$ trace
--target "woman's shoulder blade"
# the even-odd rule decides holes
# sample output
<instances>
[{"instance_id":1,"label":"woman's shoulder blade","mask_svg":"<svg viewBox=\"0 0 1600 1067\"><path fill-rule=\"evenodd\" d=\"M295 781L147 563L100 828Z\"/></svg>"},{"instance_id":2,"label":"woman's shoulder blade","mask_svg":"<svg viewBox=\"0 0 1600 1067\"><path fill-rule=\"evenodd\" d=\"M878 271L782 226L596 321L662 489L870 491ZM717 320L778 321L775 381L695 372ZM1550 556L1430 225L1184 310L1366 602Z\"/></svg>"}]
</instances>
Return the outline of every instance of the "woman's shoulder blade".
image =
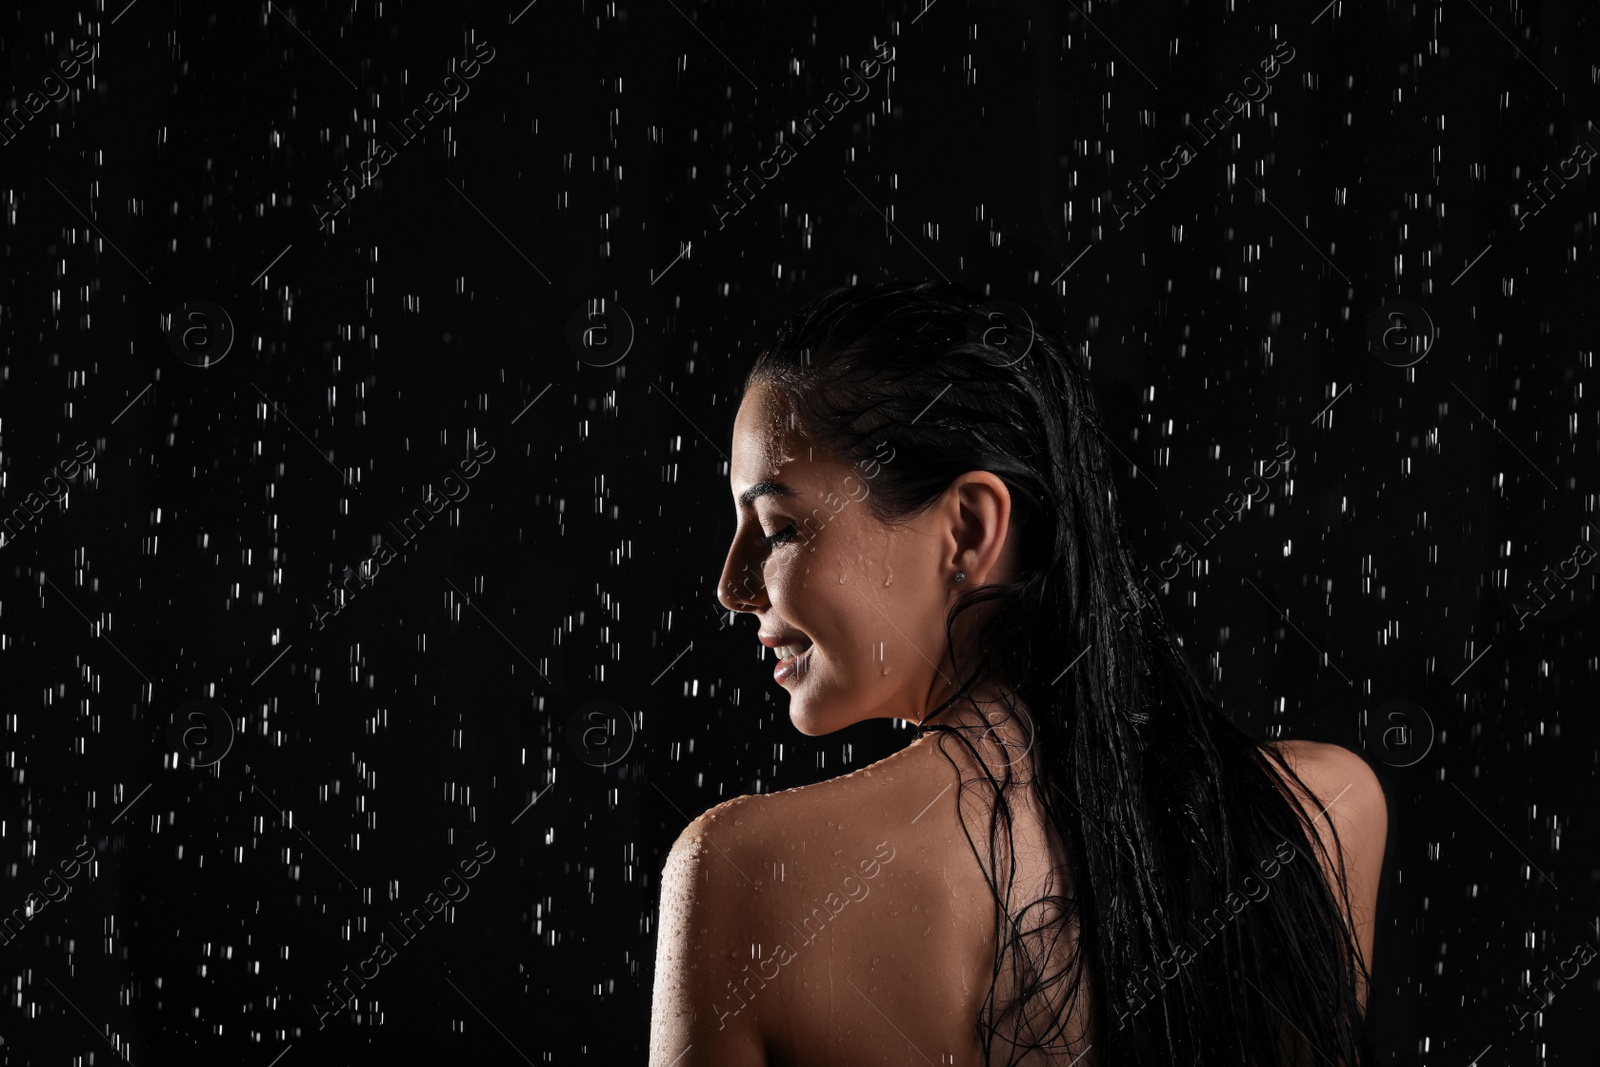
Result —
<instances>
[{"instance_id":1,"label":"woman's shoulder blade","mask_svg":"<svg viewBox=\"0 0 1600 1067\"><path fill-rule=\"evenodd\" d=\"M847 1055L847 1036L875 1029L883 1015L964 1052L970 1028L955 1021L976 1016L993 951L993 916L986 883L957 824L953 767L924 747L902 752L853 773L794 789L735 797L705 812L683 835L693 841L698 865L716 898L717 926L737 932L738 962L716 972L715 989L730 977L742 990L751 973L759 976L746 993L754 1023L768 1049L786 1049L784 1062L814 1062ZM934 996L918 980L929 973L950 976ZM706 957L731 960L728 943Z\"/></svg>"}]
</instances>

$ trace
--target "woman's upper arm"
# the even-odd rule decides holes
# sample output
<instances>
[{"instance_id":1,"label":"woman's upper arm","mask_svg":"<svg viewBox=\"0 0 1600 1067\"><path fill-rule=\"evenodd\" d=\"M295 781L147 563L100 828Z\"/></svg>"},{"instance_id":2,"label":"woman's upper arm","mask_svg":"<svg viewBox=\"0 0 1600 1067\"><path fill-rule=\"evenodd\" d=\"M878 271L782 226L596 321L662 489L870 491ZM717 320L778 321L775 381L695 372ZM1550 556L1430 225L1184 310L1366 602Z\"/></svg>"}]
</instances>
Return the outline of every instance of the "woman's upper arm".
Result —
<instances>
[{"instance_id":1,"label":"woman's upper arm","mask_svg":"<svg viewBox=\"0 0 1600 1067\"><path fill-rule=\"evenodd\" d=\"M766 1067L767 1061L754 1005L744 1005L728 984L738 975L739 962L750 962L751 929L758 892L745 872L756 869L741 847L717 826L719 807L693 820L674 843L663 869L650 1042L649 1067Z\"/></svg>"}]
</instances>

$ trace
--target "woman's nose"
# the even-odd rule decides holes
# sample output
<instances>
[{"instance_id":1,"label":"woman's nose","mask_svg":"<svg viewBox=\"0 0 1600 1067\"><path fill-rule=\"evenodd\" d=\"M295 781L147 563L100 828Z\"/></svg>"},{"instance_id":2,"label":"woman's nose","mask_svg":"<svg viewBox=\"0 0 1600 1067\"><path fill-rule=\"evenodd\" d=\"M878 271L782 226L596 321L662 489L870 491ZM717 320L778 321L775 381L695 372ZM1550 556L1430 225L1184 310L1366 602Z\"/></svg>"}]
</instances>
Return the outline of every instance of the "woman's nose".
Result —
<instances>
[{"instance_id":1,"label":"woman's nose","mask_svg":"<svg viewBox=\"0 0 1600 1067\"><path fill-rule=\"evenodd\" d=\"M719 579L718 600L726 608L733 611L752 611L765 601L766 589L764 580L759 572L746 561L739 560L736 552L730 552L729 558Z\"/></svg>"}]
</instances>

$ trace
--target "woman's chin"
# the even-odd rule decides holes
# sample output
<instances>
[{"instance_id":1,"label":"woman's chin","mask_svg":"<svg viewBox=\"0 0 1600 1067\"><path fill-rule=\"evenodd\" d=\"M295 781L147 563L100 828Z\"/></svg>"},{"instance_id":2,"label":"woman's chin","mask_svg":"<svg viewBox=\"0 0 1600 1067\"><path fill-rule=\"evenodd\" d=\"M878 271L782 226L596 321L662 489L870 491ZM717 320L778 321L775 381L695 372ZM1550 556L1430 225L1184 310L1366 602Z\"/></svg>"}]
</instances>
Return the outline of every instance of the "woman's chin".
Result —
<instances>
[{"instance_id":1,"label":"woman's chin","mask_svg":"<svg viewBox=\"0 0 1600 1067\"><path fill-rule=\"evenodd\" d=\"M863 706L837 694L820 699L812 693L800 694L790 693L789 718L796 731L805 736L818 737L836 733L869 717L863 714Z\"/></svg>"},{"instance_id":2,"label":"woman's chin","mask_svg":"<svg viewBox=\"0 0 1600 1067\"><path fill-rule=\"evenodd\" d=\"M807 706L812 702L803 697L790 696L789 716L792 724L799 733L808 736L822 736L834 731L838 727L824 721L821 716L812 713Z\"/></svg>"},{"instance_id":3,"label":"woman's chin","mask_svg":"<svg viewBox=\"0 0 1600 1067\"><path fill-rule=\"evenodd\" d=\"M802 695L790 693L789 715L791 723L798 732L807 736L822 736L838 731L844 724L838 717L839 708L835 707L832 714L826 714L819 706L817 701L809 694Z\"/></svg>"}]
</instances>

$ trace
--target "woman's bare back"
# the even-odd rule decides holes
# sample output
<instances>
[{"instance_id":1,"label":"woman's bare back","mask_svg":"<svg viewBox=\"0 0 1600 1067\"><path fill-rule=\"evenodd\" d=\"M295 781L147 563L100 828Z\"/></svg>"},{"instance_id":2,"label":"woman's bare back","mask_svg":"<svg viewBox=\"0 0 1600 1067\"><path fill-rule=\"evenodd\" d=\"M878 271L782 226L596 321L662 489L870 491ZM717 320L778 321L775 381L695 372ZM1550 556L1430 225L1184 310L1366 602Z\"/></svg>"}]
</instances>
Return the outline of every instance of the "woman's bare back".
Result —
<instances>
[{"instance_id":1,"label":"woman's bare back","mask_svg":"<svg viewBox=\"0 0 1600 1067\"><path fill-rule=\"evenodd\" d=\"M816 785L734 801L717 809L722 838L764 843L761 872L750 871L761 914L752 931L771 931L752 953L765 967L740 959L728 974L736 984L714 1010L752 1014L770 1064L900 1064L913 1061L957 1065L981 1063L975 1025L992 980L997 930L994 896L957 816L958 771L930 735L868 768ZM1036 812L1013 800L1013 829L1018 867L1013 900L1026 904L1044 895L1046 872L1064 865L1064 857L1047 853ZM962 802L969 832L987 857L987 813L968 769L968 795ZM1008 987L1003 977L995 995L1002 1000Z\"/></svg>"},{"instance_id":2,"label":"woman's bare back","mask_svg":"<svg viewBox=\"0 0 1600 1067\"><path fill-rule=\"evenodd\" d=\"M980 1064L977 1023L994 974L997 926L994 896L972 847L989 856L987 787L973 788L971 767L963 771L969 790L962 804L966 834L957 813L958 772L930 735L870 767L816 785L732 801L714 810L712 820L726 855L740 854L747 864L750 952L717 962L711 984L722 994L710 1008L724 1026L734 1019L751 1028L771 1065ZM1044 827L1031 789L1013 789L1011 823L1017 863L1011 910L1050 895L1071 896L1066 859ZM1350 783L1332 782L1360 758L1334 746L1285 741L1279 745L1325 804ZM1056 1011L1066 1013L1054 1063L1094 1067L1093 1035L1086 1032L1091 992L1085 983L1063 1006L1064 986L1055 990ZM1376 867L1346 840L1358 917L1363 896L1375 893ZM1044 960L1039 942L1029 948L1048 971L1062 969L1075 948L1076 926L1069 923L1069 939ZM994 990L997 1005L1006 1004L1013 989L1008 968ZM1026 916L1026 927L1037 927L1051 916L1036 909ZM1054 1018L1035 1020L1036 1033L1049 1031ZM999 868L1002 890L1009 865L1002 853ZM1383 827L1379 825L1376 857L1381 863ZM962 745L945 742L959 756Z\"/></svg>"}]
</instances>

